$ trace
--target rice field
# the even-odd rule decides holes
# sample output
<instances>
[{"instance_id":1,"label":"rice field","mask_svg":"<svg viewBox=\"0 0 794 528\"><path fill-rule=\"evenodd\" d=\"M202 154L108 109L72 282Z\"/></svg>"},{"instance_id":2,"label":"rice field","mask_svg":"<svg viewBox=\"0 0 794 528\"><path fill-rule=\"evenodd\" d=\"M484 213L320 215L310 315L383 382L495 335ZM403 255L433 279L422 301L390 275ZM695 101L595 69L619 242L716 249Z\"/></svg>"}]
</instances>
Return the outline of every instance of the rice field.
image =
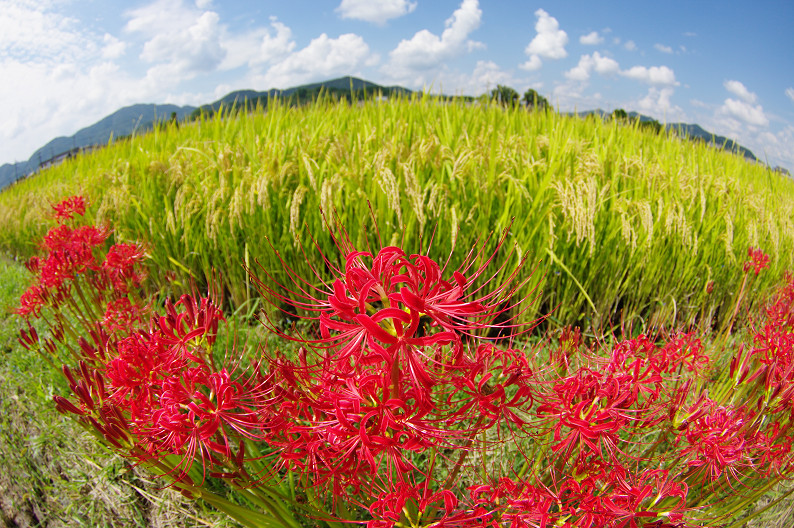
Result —
<instances>
[{"instance_id":1,"label":"rice field","mask_svg":"<svg viewBox=\"0 0 794 528\"><path fill-rule=\"evenodd\" d=\"M472 245L495 232L488 244L493 246L504 228L511 228L501 257L510 260L525 258L536 265L530 287L542 292L527 318L551 311L550 325L577 325L603 335L623 327L694 326L713 329L728 322L743 278L742 267L749 246L760 248L771 257L771 270L750 281L750 299L759 300L784 271L794 266L794 181L737 156L695 143L597 117L586 118L460 101L445 101L422 95L399 99L373 100L356 105L321 100L301 108L273 102L266 109L248 113L224 112L189 123L171 124L68 161L18 183L0 193L0 249L21 258L31 255L48 226L49 205L67 195L82 194L92 202L88 220L108 223L115 231L115 241L142 240L147 244L157 285L197 283L202 286L215 271L220 272L227 300L235 308L246 306L256 295L242 264L277 272L281 258L300 273L323 264L316 246L333 259L337 254L322 218L338 221L360 247L398 244L410 251L427 250L434 259L457 265Z\"/></svg>"}]
</instances>

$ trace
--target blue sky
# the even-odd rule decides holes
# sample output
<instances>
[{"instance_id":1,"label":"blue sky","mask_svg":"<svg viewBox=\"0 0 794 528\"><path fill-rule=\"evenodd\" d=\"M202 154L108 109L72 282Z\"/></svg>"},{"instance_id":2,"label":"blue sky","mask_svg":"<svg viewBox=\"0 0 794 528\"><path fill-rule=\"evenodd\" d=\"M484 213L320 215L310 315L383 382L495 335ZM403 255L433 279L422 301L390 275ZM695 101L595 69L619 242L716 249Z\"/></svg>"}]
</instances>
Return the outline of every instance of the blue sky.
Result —
<instances>
[{"instance_id":1,"label":"blue sky","mask_svg":"<svg viewBox=\"0 0 794 528\"><path fill-rule=\"evenodd\" d=\"M214 101L232 90L282 88L351 74L377 83L476 96L504 83L521 93L532 87L563 111L622 108L647 114L663 122L694 122L713 132L733 138L773 166L780 165L794 172L794 27L794 1L656 1L334 0L247 1L193 0L115 1L103 0L0 0L0 97L4 111L0 116L0 163L26 160L36 149L58 135L70 135L123 106L138 103L201 104Z\"/></svg>"}]
</instances>

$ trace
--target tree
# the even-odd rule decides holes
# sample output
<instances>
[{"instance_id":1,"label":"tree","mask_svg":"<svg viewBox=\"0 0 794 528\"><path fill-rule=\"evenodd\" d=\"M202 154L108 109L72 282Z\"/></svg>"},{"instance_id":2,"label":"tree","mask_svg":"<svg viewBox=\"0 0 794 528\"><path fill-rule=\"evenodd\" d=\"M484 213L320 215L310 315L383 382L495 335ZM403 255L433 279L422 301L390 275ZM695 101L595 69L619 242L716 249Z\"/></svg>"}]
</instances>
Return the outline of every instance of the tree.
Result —
<instances>
[{"instance_id":1,"label":"tree","mask_svg":"<svg viewBox=\"0 0 794 528\"><path fill-rule=\"evenodd\" d=\"M498 102L504 106L515 106L518 102L518 93L511 87L503 85L497 85L497 87L490 92L490 98Z\"/></svg>"},{"instance_id":2,"label":"tree","mask_svg":"<svg viewBox=\"0 0 794 528\"><path fill-rule=\"evenodd\" d=\"M622 120L626 120L628 119L628 115L626 111L621 108L617 108L619 109L615 109L612 113L612 118Z\"/></svg>"},{"instance_id":3,"label":"tree","mask_svg":"<svg viewBox=\"0 0 794 528\"><path fill-rule=\"evenodd\" d=\"M543 110L551 107L547 99L539 94L533 89L529 88L523 95L523 100L525 103L528 110L536 109Z\"/></svg>"}]
</instances>

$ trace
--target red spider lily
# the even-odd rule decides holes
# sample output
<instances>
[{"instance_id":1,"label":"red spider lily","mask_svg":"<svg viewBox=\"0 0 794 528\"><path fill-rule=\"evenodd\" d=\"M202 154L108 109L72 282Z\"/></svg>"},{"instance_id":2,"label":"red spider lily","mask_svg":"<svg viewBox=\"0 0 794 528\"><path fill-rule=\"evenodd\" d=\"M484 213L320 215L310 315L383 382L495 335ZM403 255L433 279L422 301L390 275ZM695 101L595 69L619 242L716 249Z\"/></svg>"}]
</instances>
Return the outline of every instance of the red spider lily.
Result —
<instances>
[{"instance_id":1,"label":"red spider lily","mask_svg":"<svg viewBox=\"0 0 794 528\"><path fill-rule=\"evenodd\" d=\"M466 342L480 332L498 325L513 333L523 330L508 316L505 323L493 324L493 319L513 307L504 302L523 284L516 271L494 293L482 294L474 286L492 257L466 277L479 253L474 251L448 281L443 278L444 269L425 255L408 255L397 247L384 247L377 254L355 251L346 239L338 243L346 257L343 271L326 262L334 277L328 280L315 273L320 285L311 285L284 266L295 290L272 288L263 281L254 279L265 296L293 305L303 317L316 321L319 338L285 336L312 346L311 356L303 349L300 367L276 361L270 367L281 383L290 425L268 434L268 442L277 447L287 467L309 473L315 483L334 485L334 489L359 486L363 479L391 478L394 472L416 471L405 454L430 448L467 448L473 435L501 416L518 426L524 423L514 410L532 400L526 382L528 367L520 365L518 350L501 359L495 347L481 348L474 358L466 352ZM504 366L506 380L489 373ZM520 383L517 394L508 397L506 389Z\"/></svg>"},{"instance_id":2,"label":"red spider lily","mask_svg":"<svg viewBox=\"0 0 794 528\"><path fill-rule=\"evenodd\" d=\"M41 309L47 305L47 290L39 285L35 284L27 289L22 295L20 299L20 305L12 311L13 312L24 317L31 316L35 318L40 317L41 313Z\"/></svg>"},{"instance_id":3,"label":"red spider lily","mask_svg":"<svg viewBox=\"0 0 794 528\"><path fill-rule=\"evenodd\" d=\"M635 528L647 525L645 521L664 515L669 521L680 521L686 509L687 484L670 478L669 471L658 469L647 469L642 471L627 472L625 476L613 479L610 483L612 487L610 491L599 496L598 502L603 525L608 525L604 521L609 520L609 526Z\"/></svg>"},{"instance_id":4,"label":"red spider lily","mask_svg":"<svg viewBox=\"0 0 794 528\"><path fill-rule=\"evenodd\" d=\"M104 328L110 333L116 333L120 332L126 335L132 334L143 322L143 317L140 307L132 304L126 296L117 300L108 302L103 321Z\"/></svg>"},{"instance_id":5,"label":"red spider lily","mask_svg":"<svg viewBox=\"0 0 794 528\"><path fill-rule=\"evenodd\" d=\"M220 309L210 298L204 297L197 301L195 296L183 295L175 305L168 298L165 308L166 314L155 319L158 330L158 341L164 345L172 347L179 357L183 354L189 359L198 362L212 364L214 360L211 355L207 355L206 348L214 343L217 335L219 322L225 320ZM202 340L206 341L206 346L190 347L189 343L194 341L200 344ZM180 306L183 311L177 311Z\"/></svg>"},{"instance_id":6,"label":"red spider lily","mask_svg":"<svg viewBox=\"0 0 794 528\"><path fill-rule=\"evenodd\" d=\"M770 322L790 331L794 331L794 274L787 272L784 278L784 285L776 291L775 295L772 301L765 310L766 319Z\"/></svg>"},{"instance_id":7,"label":"red spider lily","mask_svg":"<svg viewBox=\"0 0 794 528\"><path fill-rule=\"evenodd\" d=\"M753 269L756 276L759 274L762 269L770 267L769 266L770 257L760 249L749 247L748 250L748 254L749 260L744 263L742 271L747 272L751 269Z\"/></svg>"},{"instance_id":8,"label":"red spider lily","mask_svg":"<svg viewBox=\"0 0 794 528\"><path fill-rule=\"evenodd\" d=\"M269 396L271 389L266 378L258 378L258 367L249 373L241 373L233 379L228 369L212 370L206 360L200 340L213 340L221 314L209 299L198 300L184 295L177 304L167 306L167 315L157 318L151 333L141 331L118 342L118 357L109 361L106 372L112 402L128 411L130 418L130 429L140 448L139 458L149 459L169 454L180 455L181 461L174 471L177 478L183 477L190 469L195 460L199 460L206 470L217 462L217 455L230 458L238 437L261 439L271 401Z\"/></svg>"},{"instance_id":9,"label":"red spider lily","mask_svg":"<svg viewBox=\"0 0 794 528\"><path fill-rule=\"evenodd\" d=\"M713 482L727 472L731 477L737 478L739 468L752 465L751 460L757 448L756 431L754 427L754 413L745 407L723 406L706 397L702 397L688 411L691 416L684 425L676 440L676 445L686 443L680 454L691 468L702 468L704 472L703 477Z\"/></svg>"},{"instance_id":10,"label":"red spider lily","mask_svg":"<svg viewBox=\"0 0 794 528\"><path fill-rule=\"evenodd\" d=\"M555 453L561 451L564 458L568 458L578 448L578 460L591 455L605 456L602 446L606 448L607 454L611 459L619 448L618 432L625 427L649 427L661 420L664 407L656 401L659 389L655 374L648 368L643 369L640 360L631 364L628 372L603 373L584 368L554 384L550 391L538 395L542 402L537 411L538 416L553 424L555 443L551 448ZM607 368L615 368L614 358ZM642 397L647 392L649 397Z\"/></svg>"},{"instance_id":11,"label":"red spider lily","mask_svg":"<svg viewBox=\"0 0 794 528\"><path fill-rule=\"evenodd\" d=\"M708 355L704 353L704 348L700 339L695 336L694 332L680 333L676 335L663 346L661 352L667 363L666 373L673 373L676 371L680 371L682 367L691 372L698 373L709 367L710 363L710 359Z\"/></svg>"},{"instance_id":12,"label":"red spider lily","mask_svg":"<svg viewBox=\"0 0 794 528\"><path fill-rule=\"evenodd\" d=\"M101 267L117 292L124 294L128 292L130 286L134 287L139 287L145 276L141 270L140 263L144 260L145 256L143 249L138 244L116 244L111 247L107 253L104 261Z\"/></svg>"},{"instance_id":13,"label":"red spider lily","mask_svg":"<svg viewBox=\"0 0 794 528\"><path fill-rule=\"evenodd\" d=\"M324 255L324 260L334 276L328 280L315 270L318 286L297 276L283 261L285 271L292 281L292 288L281 285L274 287L250 274L264 296L277 304L283 302L297 308L299 316L317 321L321 339L306 341L332 351L340 358L376 355L385 361L407 345L427 346L439 339L459 341L460 337L492 328L496 317L516 307L508 302L515 292L526 284L529 278L519 279L524 260L503 284L495 286L491 293L483 294L484 285L474 289L475 282L486 274L486 269L504 242L505 236L500 240L493 255L483 259L484 246L472 250L459 269L452 272L452 280L443 279L444 269L425 255L408 255L397 247L385 247L376 254L355 250L343 232L336 240L340 250L345 256L344 270L337 269ZM506 330L516 327L512 323L518 313L497 325ZM484 260L477 269L469 272L477 259ZM271 282L277 283L269 272L261 270ZM492 279L500 273L500 269L491 274ZM274 331L281 333L275 325L271 325ZM527 331L530 327L525 325L521 331ZM442 334L433 339L432 334Z\"/></svg>"},{"instance_id":14,"label":"red spider lily","mask_svg":"<svg viewBox=\"0 0 794 528\"><path fill-rule=\"evenodd\" d=\"M66 198L57 204L52 205L55 220L61 223L71 219L75 214L82 216L85 214L86 204L84 197L80 196L74 196Z\"/></svg>"},{"instance_id":15,"label":"red spider lily","mask_svg":"<svg viewBox=\"0 0 794 528\"><path fill-rule=\"evenodd\" d=\"M96 228L92 226L85 226L74 229L64 225L51 230L44 238L43 246L48 252L46 258L37 262L40 286L52 290L56 290L63 287L68 289L68 283L88 271L97 271L99 267L94 252L95 247L102 246L110 233L106 230Z\"/></svg>"},{"instance_id":16,"label":"red spider lily","mask_svg":"<svg viewBox=\"0 0 794 528\"><path fill-rule=\"evenodd\" d=\"M433 526L474 526L463 521L472 519L464 512L456 512L459 500L451 490L434 491L428 487L429 481L425 480L422 484L412 484L408 482L399 482L391 490L380 492L368 508L374 519L367 523L368 528L391 528L396 525L403 526L406 521L409 525L416 526L419 522L429 523Z\"/></svg>"},{"instance_id":17,"label":"red spider lily","mask_svg":"<svg viewBox=\"0 0 794 528\"><path fill-rule=\"evenodd\" d=\"M533 386L534 376L524 352L516 349L501 349L489 343L478 346L474 358L461 367L460 376L450 377L450 383L456 387L455 396L461 398L461 405L455 412L455 418L473 420L477 417L484 418L479 427L483 430L489 429L502 420L521 428L528 423L521 415L534 403Z\"/></svg>"}]
</instances>

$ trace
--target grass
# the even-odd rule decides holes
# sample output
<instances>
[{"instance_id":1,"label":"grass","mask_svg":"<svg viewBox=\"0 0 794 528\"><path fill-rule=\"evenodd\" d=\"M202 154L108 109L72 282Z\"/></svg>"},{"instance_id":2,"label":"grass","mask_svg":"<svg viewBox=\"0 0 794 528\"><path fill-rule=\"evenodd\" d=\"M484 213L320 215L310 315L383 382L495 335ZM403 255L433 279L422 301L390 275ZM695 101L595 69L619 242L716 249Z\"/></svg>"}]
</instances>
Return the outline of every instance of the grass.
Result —
<instances>
[{"instance_id":1,"label":"grass","mask_svg":"<svg viewBox=\"0 0 794 528\"><path fill-rule=\"evenodd\" d=\"M359 246L374 239L370 203L383 242L417 250L433 240L431 256L442 261L453 251L453 265L478 238L512 225L508 243L516 246L516 254L540 263L535 284L544 291L536 309L546 312L556 308L552 322L596 328L605 333L622 323L640 326L687 325L720 326L730 315L748 246L760 247L772 257L773 270L756 284L756 294L763 294L784 270L794 267L794 182L768 169L715 149L594 117L582 119L545 112L440 102L428 96L351 105L322 102L298 108L272 103L265 112L212 117L134 137L40 173L0 193L0 248L26 257L45 230L48 204L66 195L80 193L92 199L94 219L113 224L117 239L147 241L156 269L176 274L180 282L203 281L219 269L232 306L243 306L254 294L241 264L259 262L268 270L282 269L273 248L301 274L309 270L297 240L311 248L311 233L325 253L335 254L319 211L334 212ZM308 260L316 266L321 260L310 249Z\"/></svg>"}]
</instances>

